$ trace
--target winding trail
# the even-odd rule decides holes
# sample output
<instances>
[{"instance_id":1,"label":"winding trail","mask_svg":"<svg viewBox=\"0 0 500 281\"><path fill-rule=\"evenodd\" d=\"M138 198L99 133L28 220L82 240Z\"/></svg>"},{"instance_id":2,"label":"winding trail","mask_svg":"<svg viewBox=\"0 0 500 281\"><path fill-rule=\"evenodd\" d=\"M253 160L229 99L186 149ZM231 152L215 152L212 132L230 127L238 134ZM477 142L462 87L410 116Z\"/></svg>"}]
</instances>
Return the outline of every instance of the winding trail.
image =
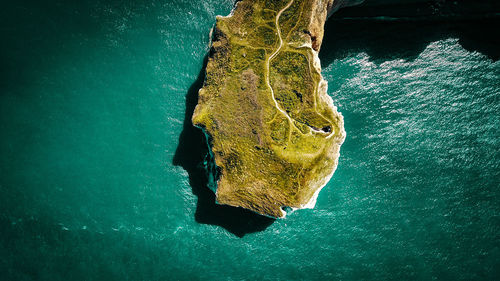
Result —
<instances>
[{"instance_id":1,"label":"winding trail","mask_svg":"<svg viewBox=\"0 0 500 281\"><path fill-rule=\"evenodd\" d=\"M267 60L266 65L266 80L267 84L271 91L271 96L275 104L275 106L287 119L289 123L290 127L292 127L292 126L300 132L296 126L293 122L292 118L288 115L289 114L282 109L281 109L278 103L275 98L274 91L270 83L270 63L273 58L280 52L283 46L283 42L279 25L279 18L283 12L291 6L294 0L291 0L287 5L278 12L276 18L275 23L280 43L279 47L276 50L273 54L271 54ZM288 136L288 140L290 140L291 134L291 129Z\"/></svg>"},{"instance_id":2,"label":"winding trail","mask_svg":"<svg viewBox=\"0 0 500 281\"><path fill-rule=\"evenodd\" d=\"M327 138L331 137L334 133L333 128L331 132L326 132L322 130L319 130L306 124L310 129L312 131L307 134L303 134L297 127L293 122L299 122L291 118L289 114L280 107L275 97L274 91L270 83L270 64L272 59L274 59L284 46L283 41L279 24L279 19L282 13L286 10L293 4L294 0L292 0L278 12L276 18L275 23L280 43L278 48L267 58L266 65L266 82L271 91L271 96L275 104L275 106L287 119L289 123L291 131L289 131L288 140L290 140L291 136L292 129L295 128L300 134L305 135L311 134L313 132L319 133L325 135L323 134L329 133ZM316 110L316 107L315 111L319 114Z\"/></svg>"}]
</instances>

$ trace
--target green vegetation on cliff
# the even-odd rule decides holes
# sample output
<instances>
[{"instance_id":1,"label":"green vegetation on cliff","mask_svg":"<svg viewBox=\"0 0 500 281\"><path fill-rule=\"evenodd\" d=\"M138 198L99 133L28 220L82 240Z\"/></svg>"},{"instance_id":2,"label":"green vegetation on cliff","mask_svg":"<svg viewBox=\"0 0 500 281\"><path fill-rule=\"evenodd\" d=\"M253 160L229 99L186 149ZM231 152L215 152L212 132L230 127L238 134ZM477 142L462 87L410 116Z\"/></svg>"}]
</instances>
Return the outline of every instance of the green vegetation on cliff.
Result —
<instances>
[{"instance_id":1,"label":"green vegetation on cliff","mask_svg":"<svg viewBox=\"0 0 500 281\"><path fill-rule=\"evenodd\" d=\"M284 217L283 207L302 208L312 206L318 191L326 183L336 167L340 145L345 137L342 118L326 94L326 82L322 80L317 52L321 42L328 1L308 0L294 0L280 1L262 0L256 1L244 0L237 3L232 16L217 18L204 86L199 93L199 101L193 116L193 124L203 128L211 137L215 161L221 172L217 190L217 201L221 204L243 207L264 215L276 217Z\"/></svg>"}]
</instances>

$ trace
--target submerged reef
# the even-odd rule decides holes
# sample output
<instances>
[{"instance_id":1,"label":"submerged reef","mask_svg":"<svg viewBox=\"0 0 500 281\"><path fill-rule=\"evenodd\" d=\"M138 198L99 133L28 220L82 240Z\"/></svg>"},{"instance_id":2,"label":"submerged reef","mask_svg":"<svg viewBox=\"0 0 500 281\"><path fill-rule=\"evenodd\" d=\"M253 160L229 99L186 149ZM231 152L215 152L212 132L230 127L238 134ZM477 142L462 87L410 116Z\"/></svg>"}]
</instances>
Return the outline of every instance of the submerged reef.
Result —
<instances>
[{"instance_id":1,"label":"submerged reef","mask_svg":"<svg viewBox=\"0 0 500 281\"><path fill-rule=\"evenodd\" d=\"M340 147L345 137L342 115L338 112L327 92L327 83L322 77L318 54L323 36L323 28L328 12L337 8L333 0L242 0L237 3L230 16L217 18L207 66L205 82L199 93L199 99L192 118L193 124L203 129L207 135L218 172L216 199L218 203L245 208L269 217L284 217L287 209L313 208L320 189L330 180L337 165Z\"/></svg>"}]
</instances>

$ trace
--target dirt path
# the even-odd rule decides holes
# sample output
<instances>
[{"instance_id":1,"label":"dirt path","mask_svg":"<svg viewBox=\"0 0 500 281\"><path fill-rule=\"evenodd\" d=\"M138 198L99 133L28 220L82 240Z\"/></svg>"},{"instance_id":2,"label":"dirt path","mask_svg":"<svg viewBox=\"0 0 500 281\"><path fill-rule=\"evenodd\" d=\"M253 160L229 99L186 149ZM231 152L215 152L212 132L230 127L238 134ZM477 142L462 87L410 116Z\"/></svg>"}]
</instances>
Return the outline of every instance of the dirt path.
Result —
<instances>
[{"instance_id":1,"label":"dirt path","mask_svg":"<svg viewBox=\"0 0 500 281\"><path fill-rule=\"evenodd\" d=\"M303 134L297 127L294 123L295 120L285 111L280 107L275 97L274 91L270 83L270 63L272 59L274 59L281 50L283 46L283 41L279 24L279 19L282 13L287 9L293 4L294 0L291 0L287 5L278 12L276 18L275 23L277 31L280 44L276 51L270 55L266 62L266 82L271 91L271 96L275 104L275 106L287 119L289 123L290 127L289 135L288 136L288 140L290 140L292 131L293 129L297 130L300 134L305 135L311 134L313 132L324 134L329 133L324 131L308 126L311 130L311 132L307 134ZM334 133L333 131L326 137L329 138Z\"/></svg>"}]
</instances>

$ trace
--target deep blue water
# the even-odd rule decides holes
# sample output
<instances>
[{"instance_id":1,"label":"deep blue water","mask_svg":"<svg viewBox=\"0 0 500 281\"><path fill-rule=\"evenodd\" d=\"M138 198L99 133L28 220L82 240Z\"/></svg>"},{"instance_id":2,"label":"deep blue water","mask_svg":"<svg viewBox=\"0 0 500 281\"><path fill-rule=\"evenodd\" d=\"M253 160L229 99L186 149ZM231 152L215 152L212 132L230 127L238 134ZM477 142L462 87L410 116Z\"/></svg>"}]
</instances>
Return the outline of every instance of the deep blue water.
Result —
<instances>
[{"instance_id":1,"label":"deep blue water","mask_svg":"<svg viewBox=\"0 0 500 281\"><path fill-rule=\"evenodd\" d=\"M491 22L412 23L329 20L320 56L332 98L344 116L347 135L336 174L320 194L315 210L298 210L282 220L273 221L240 210L215 205L202 170L205 149L199 132L188 123L203 76L204 60L215 15L228 15L234 3L229 0L102 1L72 3L21 1L6 5L0 12L2 45L0 51L0 280L434 280L495 280L500 274L500 63L496 55L496 34L487 33L479 38L472 36Z\"/></svg>"}]
</instances>

